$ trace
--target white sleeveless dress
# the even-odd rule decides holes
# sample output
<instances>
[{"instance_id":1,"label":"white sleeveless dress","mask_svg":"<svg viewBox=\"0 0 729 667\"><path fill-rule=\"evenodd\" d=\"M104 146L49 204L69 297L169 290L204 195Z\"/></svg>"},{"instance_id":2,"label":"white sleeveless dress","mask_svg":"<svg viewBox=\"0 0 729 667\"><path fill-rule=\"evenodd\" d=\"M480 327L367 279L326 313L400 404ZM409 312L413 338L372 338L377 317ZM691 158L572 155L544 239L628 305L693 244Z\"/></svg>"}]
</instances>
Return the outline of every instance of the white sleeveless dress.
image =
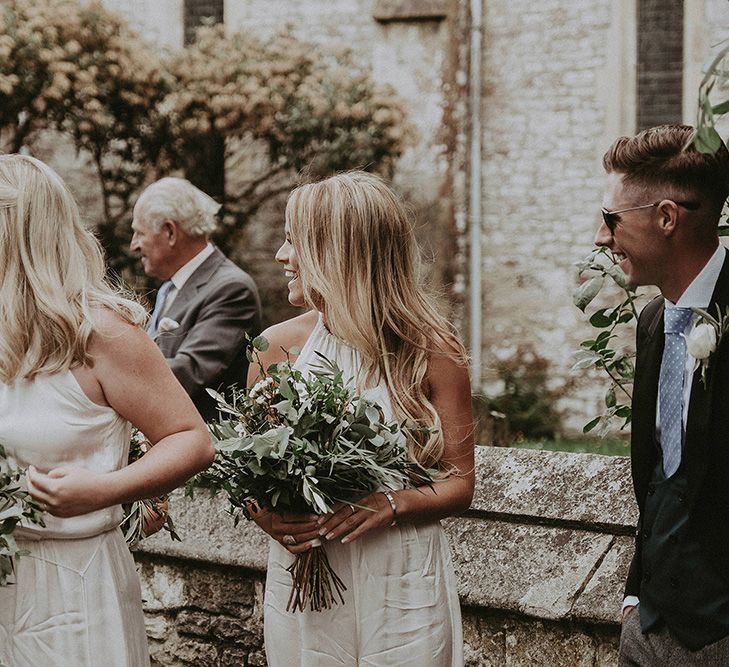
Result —
<instances>
[{"instance_id":1,"label":"white sleeveless dress","mask_svg":"<svg viewBox=\"0 0 729 667\"><path fill-rule=\"evenodd\" d=\"M264 612L264 633L266 653L269 667L332 667L337 666L458 667L463 665L461 615L449 546L439 521L427 524L398 526L372 531L351 543L327 542L326 549L330 564L346 585L345 603L320 612L305 611L286 612L292 578L286 569L293 561L293 556L276 541L270 541ZM304 371L317 364L315 350L336 362L348 378L357 378L361 367L360 353L328 332L320 316L319 320L294 366ZM386 419L393 417L390 402L384 385L365 392L383 407Z\"/></svg>"},{"instance_id":2,"label":"white sleeveless dress","mask_svg":"<svg viewBox=\"0 0 729 667\"><path fill-rule=\"evenodd\" d=\"M31 552L16 563L16 584L0 588L0 665L7 667L47 667L59 665L74 667L141 667L149 664L139 580L130 554L118 526L123 516L120 505L76 517L62 519L45 514L46 527L27 526L16 529L18 545ZM130 424L111 408L95 404L85 394L70 371L0 385L0 439L11 461L24 468L33 465L43 473L60 466L80 466L100 473L118 470L127 464Z\"/></svg>"}]
</instances>

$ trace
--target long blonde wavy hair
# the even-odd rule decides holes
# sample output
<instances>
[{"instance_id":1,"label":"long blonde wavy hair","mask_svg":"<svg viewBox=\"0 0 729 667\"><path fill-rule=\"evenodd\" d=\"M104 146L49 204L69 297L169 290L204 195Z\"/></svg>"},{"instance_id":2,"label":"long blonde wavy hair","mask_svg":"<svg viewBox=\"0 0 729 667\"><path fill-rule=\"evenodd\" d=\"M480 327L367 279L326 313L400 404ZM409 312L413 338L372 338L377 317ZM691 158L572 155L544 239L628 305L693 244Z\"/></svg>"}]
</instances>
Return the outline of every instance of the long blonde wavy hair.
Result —
<instances>
[{"instance_id":1,"label":"long blonde wavy hair","mask_svg":"<svg viewBox=\"0 0 729 667\"><path fill-rule=\"evenodd\" d=\"M437 465L443 455L444 441L439 417L428 397L427 374L429 357L436 349L465 364L465 350L448 321L438 312L433 298L424 287L419 276L420 257L411 222L403 203L379 177L365 172L352 171L298 187L288 196L286 219L299 266L299 274L306 301L321 311L331 332L361 352L366 377L385 380L396 416L431 429L415 434L409 441L411 458L426 465Z\"/></svg>"},{"instance_id":2,"label":"long blonde wavy hair","mask_svg":"<svg viewBox=\"0 0 729 667\"><path fill-rule=\"evenodd\" d=\"M32 379L36 374L65 371L77 365L93 365L88 351L89 341L93 328L92 310L99 307L109 308L131 323L140 324L146 319L142 306L123 296L106 282L104 261L101 249L93 234L83 226L76 203L62 180L50 167L31 156L0 154L0 266L3 272L0 287L0 382L9 383L19 378Z\"/></svg>"}]
</instances>

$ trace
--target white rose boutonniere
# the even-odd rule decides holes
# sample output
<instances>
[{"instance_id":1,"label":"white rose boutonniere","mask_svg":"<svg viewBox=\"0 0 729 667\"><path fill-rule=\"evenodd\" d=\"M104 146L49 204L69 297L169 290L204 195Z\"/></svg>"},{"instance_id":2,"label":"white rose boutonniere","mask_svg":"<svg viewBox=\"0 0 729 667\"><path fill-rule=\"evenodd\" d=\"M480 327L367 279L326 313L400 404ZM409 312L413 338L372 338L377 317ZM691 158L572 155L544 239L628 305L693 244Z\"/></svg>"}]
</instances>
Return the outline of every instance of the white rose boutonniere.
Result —
<instances>
[{"instance_id":1,"label":"white rose boutonniere","mask_svg":"<svg viewBox=\"0 0 729 667\"><path fill-rule=\"evenodd\" d=\"M699 362L701 369L701 378L705 388L707 388L707 374L711 357L716 350L724 335L729 328L729 307L723 315L717 305L717 318L711 315L705 310L697 308L692 309L699 316L693 328L686 338L687 350L690 355Z\"/></svg>"},{"instance_id":2,"label":"white rose boutonniere","mask_svg":"<svg viewBox=\"0 0 729 667\"><path fill-rule=\"evenodd\" d=\"M157 332L159 334L165 333L173 331L181 325L176 321L167 317L163 317L159 322Z\"/></svg>"},{"instance_id":3,"label":"white rose boutonniere","mask_svg":"<svg viewBox=\"0 0 729 667\"><path fill-rule=\"evenodd\" d=\"M700 361L707 359L716 349L717 337L716 330L713 325L703 322L698 322L688 336L686 340L688 352L691 356Z\"/></svg>"}]
</instances>

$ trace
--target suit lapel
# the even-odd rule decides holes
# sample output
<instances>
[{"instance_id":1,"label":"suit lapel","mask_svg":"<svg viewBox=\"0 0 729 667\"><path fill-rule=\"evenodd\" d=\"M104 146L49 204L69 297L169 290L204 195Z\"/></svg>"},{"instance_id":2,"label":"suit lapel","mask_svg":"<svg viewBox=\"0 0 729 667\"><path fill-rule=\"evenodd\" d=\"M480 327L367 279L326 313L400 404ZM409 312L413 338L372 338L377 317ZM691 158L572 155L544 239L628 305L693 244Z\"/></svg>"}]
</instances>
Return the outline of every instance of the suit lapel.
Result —
<instances>
[{"instance_id":1,"label":"suit lapel","mask_svg":"<svg viewBox=\"0 0 729 667\"><path fill-rule=\"evenodd\" d=\"M658 457L658 450L656 442L656 410L660 369L664 345L663 325L664 303L661 299L656 311L646 323L641 343L637 348L636 367L633 391L632 436L631 456L633 469L633 478L638 499L643 498L642 488L647 484Z\"/></svg>"},{"instance_id":2,"label":"suit lapel","mask_svg":"<svg viewBox=\"0 0 729 667\"><path fill-rule=\"evenodd\" d=\"M188 308L190 302L196 295L200 287L208 281L218 267L225 259L224 255L215 247L213 253L196 269L176 295L165 316L175 320L179 321Z\"/></svg>"},{"instance_id":3,"label":"suit lapel","mask_svg":"<svg viewBox=\"0 0 729 667\"><path fill-rule=\"evenodd\" d=\"M689 406L683 456L690 485L689 491L691 500L693 500L710 458L709 451L712 444L710 429L715 381L719 359L718 351L715 351L709 359L706 388L702 382L700 368L694 373ZM722 313L729 303L729 261L725 250L725 260L714 290L708 310L711 315L715 315L718 306Z\"/></svg>"}]
</instances>

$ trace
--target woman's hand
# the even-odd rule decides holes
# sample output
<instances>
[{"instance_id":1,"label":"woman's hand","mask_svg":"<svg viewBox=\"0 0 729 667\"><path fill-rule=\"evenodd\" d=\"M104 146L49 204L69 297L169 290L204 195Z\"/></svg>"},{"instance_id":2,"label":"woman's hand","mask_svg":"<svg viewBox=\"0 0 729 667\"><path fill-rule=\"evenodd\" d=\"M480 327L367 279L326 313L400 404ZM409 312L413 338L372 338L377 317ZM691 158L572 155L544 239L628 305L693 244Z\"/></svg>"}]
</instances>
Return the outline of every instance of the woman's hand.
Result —
<instances>
[{"instance_id":1,"label":"woman's hand","mask_svg":"<svg viewBox=\"0 0 729 667\"><path fill-rule=\"evenodd\" d=\"M27 473L28 490L32 498L39 503L42 509L57 517L72 517L88 513L114 504L109 500L109 478L108 474L101 474L77 467L62 467L56 468L45 474L30 466Z\"/></svg>"},{"instance_id":2,"label":"woman's hand","mask_svg":"<svg viewBox=\"0 0 729 667\"><path fill-rule=\"evenodd\" d=\"M394 517L394 512L385 494L381 492L376 492L360 500L357 505L340 503L334 506L334 512L320 516L317 521L319 529L317 534L329 541L341 538L342 543L352 542L371 530L392 525Z\"/></svg>"},{"instance_id":3,"label":"woman's hand","mask_svg":"<svg viewBox=\"0 0 729 667\"><path fill-rule=\"evenodd\" d=\"M143 531L144 537L149 537L162 529L166 523L169 510L169 501L159 497L151 499L155 506L152 507L143 501L142 511L143 519Z\"/></svg>"},{"instance_id":4,"label":"woman's hand","mask_svg":"<svg viewBox=\"0 0 729 667\"><path fill-rule=\"evenodd\" d=\"M320 527L317 521L317 515L311 514L303 515L299 514L267 512L262 511L253 516L255 522L275 540L282 544L291 554L298 554L307 551L314 546L314 541L320 537L319 532Z\"/></svg>"}]
</instances>

